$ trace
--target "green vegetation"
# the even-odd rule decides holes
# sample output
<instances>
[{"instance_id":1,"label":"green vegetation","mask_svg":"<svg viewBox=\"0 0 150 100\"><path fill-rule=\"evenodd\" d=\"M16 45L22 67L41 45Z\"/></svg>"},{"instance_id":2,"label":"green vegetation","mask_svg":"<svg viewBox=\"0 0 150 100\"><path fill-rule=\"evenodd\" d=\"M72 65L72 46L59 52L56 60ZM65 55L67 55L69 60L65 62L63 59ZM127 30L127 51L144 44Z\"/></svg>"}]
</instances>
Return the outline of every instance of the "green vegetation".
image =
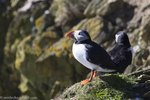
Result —
<instances>
[{"instance_id":1,"label":"green vegetation","mask_svg":"<svg viewBox=\"0 0 150 100\"><path fill-rule=\"evenodd\" d=\"M127 75L111 74L107 74L100 77L100 78L98 77L94 78L91 82L83 86L80 85L80 83L77 83L64 91L64 93L59 97L62 99L68 99L91 100L118 100L127 99L133 96L135 96L135 92L132 89L133 86L137 83L135 78L133 77L128 77Z\"/></svg>"}]
</instances>

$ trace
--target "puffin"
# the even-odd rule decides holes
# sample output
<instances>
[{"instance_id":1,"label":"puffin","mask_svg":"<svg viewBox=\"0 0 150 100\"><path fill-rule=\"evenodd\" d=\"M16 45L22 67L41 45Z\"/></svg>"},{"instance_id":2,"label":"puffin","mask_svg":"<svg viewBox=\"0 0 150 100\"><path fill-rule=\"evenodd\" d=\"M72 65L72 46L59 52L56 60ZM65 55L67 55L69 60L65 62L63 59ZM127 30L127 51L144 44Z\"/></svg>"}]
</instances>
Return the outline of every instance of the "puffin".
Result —
<instances>
[{"instance_id":1,"label":"puffin","mask_svg":"<svg viewBox=\"0 0 150 100\"><path fill-rule=\"evenodd\" d=\"M66 37L69 37L73 39L74 41L72 48L72 52L75 59L84 66L91 70L91 74L89 78L82 81L81 82L80 84L83 85L87 84L89 82L95 77L96 77L96 71L107 73L107 72L109 73L113 72L117 72L118 70L117 66L115 64L111 58L111 57L106 50L96 43L92 41L90 36L88 32L85 30L74 30L76 31L72 31L65 34ZM111 53L113 57L113 55L111 52L110 55Z\"/></svg>"},{"instance_id":2,"label":"puffin","mask_svg":"<svg viewBox=\"0 0 150 100\"><path fill-rule=\"evenodd\" d=\"M124 31L119 31L115 36L115 44L114 48L110 51L108 52L111 57L112 61L114 62L117 67L117 71L120 73L123 73L127 66L131 64L132 62L132 56L133 50L130 43L127 33Z\"/></svg>"}]
</instances>

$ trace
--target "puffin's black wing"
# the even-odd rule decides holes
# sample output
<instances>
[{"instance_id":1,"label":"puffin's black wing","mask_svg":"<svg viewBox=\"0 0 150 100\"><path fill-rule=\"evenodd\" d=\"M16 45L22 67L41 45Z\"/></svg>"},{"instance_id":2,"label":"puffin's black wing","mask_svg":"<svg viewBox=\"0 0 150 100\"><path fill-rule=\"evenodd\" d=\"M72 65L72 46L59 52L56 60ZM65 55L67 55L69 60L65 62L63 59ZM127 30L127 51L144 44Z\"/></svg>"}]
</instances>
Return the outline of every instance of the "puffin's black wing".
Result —
<instances>
[{"instance_id":1,"label":"puffin's black wing","mask_svg":"<svg viewBox=\"0 0 150 100\"><path fill-rule=\"evenodd\" d=\"M108 69L114 69L115 65L111 59L109 55L104 49L94 42L90 41L92 42L85 44L86 48L87 48L86 51L86 59L90 62L94 64L98 65L103 68Z\"/></svg>"},{"instance_id":2,"label":"puffin's black wing","mask_svg":"<svg viewBox=\"0 0 150 100\"><path fill-rule=\"evenodd\" d=\"M122 45L116 45L109 53L111 57L111 58L115 64L119 67L127 67L130 63L131 65L132 59L132 50L130 50L130 47L126 47Z\"/></svg>"},{"instance_id":3,"label":"puffin's black wing","mask_svg":"<svg viewBox=\"0 0 150 100\"><path fill-rule=\"evenodd\" d=\"M118 68L118 69L119 72L123 72L127 66L131 64L132 60L132 50L130 50L130 47L127 47L123 45L119 45L115 44L117 45L109 52L109 56L110 55L112 60Z\"/></svg>"}]
</instances>

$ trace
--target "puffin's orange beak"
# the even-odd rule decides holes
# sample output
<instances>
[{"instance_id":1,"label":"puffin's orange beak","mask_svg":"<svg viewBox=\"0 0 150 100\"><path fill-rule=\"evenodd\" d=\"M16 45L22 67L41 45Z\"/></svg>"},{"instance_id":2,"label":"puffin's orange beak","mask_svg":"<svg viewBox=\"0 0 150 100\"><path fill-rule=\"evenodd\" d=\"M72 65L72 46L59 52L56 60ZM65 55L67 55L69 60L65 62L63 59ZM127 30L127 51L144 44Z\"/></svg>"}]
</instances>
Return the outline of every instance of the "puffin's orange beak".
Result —
<instances>
[{"instance_id":1,"label":"puffin's orange beak","mask_svg":"<svg viewBox=\"0 0 150 100\"><path fill-rule=\"evenodd\" d=\"M75 31L69 31L71 32L67 32L65 35L65 37L68 37L73 38L73 32Z\"/></svg>"}]
</instances>

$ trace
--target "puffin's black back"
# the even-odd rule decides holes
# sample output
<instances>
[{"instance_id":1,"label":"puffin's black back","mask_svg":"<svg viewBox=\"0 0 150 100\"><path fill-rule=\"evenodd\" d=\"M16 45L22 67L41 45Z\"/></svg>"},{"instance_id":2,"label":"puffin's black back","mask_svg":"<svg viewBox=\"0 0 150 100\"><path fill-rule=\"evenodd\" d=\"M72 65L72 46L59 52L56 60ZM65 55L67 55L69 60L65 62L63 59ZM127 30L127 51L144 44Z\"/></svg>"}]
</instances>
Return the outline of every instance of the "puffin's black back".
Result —
<instances>
[{"instance_id":1,"label":"puffin's black back","mask_svg":"<svg viewBox=\"0 0 150 100\"><path fill-rule=\"evenodd\" d=\"M115 45L115 46L109 53L109 54L111 57L111 58L116 65L118 69L118 72L122 72L121 73L125 70L127 66L131 64L132 60L132 52L131 47L127 34L124 32L122 30L121 32L118 32L117 35L120 34L122 35L120 36L119 36L118 40ZM124 33L120 33L122 32L123 32Z\"/></svg>"},{"instance_id":2,"label":"puffin's black back","mask_svg":"<svg viewBox=\"0 0 150 100\"><path fill-rule=\"evenodd\" d=\"M86 50L88 54L86 55L86 59L91 62L97 65L98 65L103 68L110 69L114 69L115 71L115 66L109 55L105 50L106 49L104 49L100 46L94 42L90 41L86 44L85 45L87 49L88 50Z\"/></svg>"}]
</instances>

